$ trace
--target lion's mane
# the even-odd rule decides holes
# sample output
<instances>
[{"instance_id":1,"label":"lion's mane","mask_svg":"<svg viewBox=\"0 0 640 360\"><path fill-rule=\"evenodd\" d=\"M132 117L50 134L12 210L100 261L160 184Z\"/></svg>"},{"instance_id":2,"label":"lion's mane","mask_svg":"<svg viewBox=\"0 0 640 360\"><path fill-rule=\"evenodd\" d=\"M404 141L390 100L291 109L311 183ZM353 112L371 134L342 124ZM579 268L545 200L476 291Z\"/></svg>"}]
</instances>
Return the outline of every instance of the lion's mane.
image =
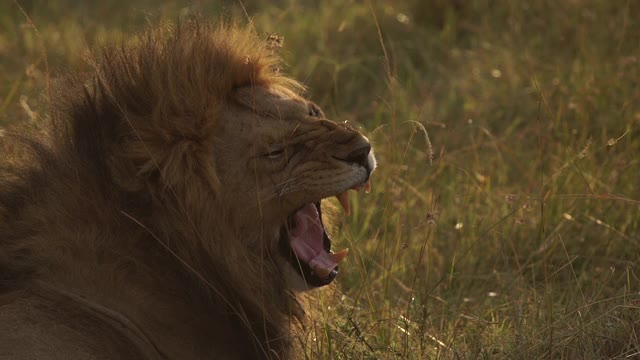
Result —
<instances>
[{"instance_id":1,"label":"lion's mane","mask_svg":"<svg viewBox=\"0 0 640 360\"><path fill-rule=\"evenodd\" d=\"M216 154L214 138L217 121L233 121L220 117L234 89L244 86L260 86L284 93L298 93L302 86L279 72L280 61L269 44L246 27L194 21L150 30L126 45L103 47L93 66L94 70L85 75L66 74L48 93L49 116L35 124L8 131L1 140L3 157L0 170L0 300L48 286L55 289L78 290L82 298L109 306L118 312L134 316L111 298L116 292L152 309L168 299L155 299L148 294L161 285L195 317L214 319L214 332L200 335L229 344L226 355L250 358L276 356L284 358L289 354L291 321L301 313L295 297L285 290L278 268L270 260L259 240L245 238L256 233L236 227L230 213L234 196L219 185L219 174L227 170L216 168L210 158ZM212 324L174 312L170 307L161 316L179 323L194 321L194 328L210 329ZM195 343L206 344L207 338Z\"/></svg>"}]
</instances>

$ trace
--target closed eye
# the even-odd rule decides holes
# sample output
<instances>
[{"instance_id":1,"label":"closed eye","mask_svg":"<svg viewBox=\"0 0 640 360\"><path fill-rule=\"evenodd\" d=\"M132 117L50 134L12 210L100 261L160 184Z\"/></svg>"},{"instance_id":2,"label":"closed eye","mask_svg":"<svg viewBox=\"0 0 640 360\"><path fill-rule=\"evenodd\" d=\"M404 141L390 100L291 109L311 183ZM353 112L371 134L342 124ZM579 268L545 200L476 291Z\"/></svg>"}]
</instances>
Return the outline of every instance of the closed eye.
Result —
<instances>
[{"instance_id":1,"label":"closed eye","mask_svg":"<svg viewBox=\"0 0 640 360\"><path fill-rule=\"evenodd\" d=\"M283 156L285 152L284 149L278 149L274 150L265 154L264 155L265 158L270 159L277 159Z\"/></svg>"}]
</instances>

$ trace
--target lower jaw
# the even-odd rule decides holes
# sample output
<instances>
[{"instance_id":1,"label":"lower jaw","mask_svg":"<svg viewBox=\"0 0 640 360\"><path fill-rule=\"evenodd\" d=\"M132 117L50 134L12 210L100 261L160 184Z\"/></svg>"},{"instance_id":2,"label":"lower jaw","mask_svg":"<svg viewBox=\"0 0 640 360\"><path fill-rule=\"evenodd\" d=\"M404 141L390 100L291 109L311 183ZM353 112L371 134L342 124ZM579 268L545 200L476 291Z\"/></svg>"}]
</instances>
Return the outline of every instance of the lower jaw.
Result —
<instances>
[{"instance_id":1,"label":"lower jaw","mask_svg":"<svg viewBox=\"0 0 640 360\"><path fill-rule=\"evenodd\" d=\"M304 262L299 260L291 248L286 244L287 252L284 251L286 263L284 266L291 268L292 272L296 274L302 281L306 288L311 287L320 287L328 285L337 277L340 268L337 266L331 271L328 277L324 278L317 276L311 267ZM281 245L284 242L280 241Z\"/></svg>"},{"instance_id":2,"label":"lower jaw","mask_svg":"<svg viewBox=\"0 0 640 360\"><path fill-rule=\"evenodd\" d=\"M307 263L299 259L290 245L290 241L288 235L288 228L291 228L292 216L290 216L286 224L281 227L280 232L279 246L282 254L288 263L287 265L291 266L292 270L302 279L307 288L310 287L320 287L328 285L335 279L339 271L338 265L325 277L319 277ZM326 252L330 252L331 248L331 241L324 229L324 223L323 225L323 247ZM320 201L314 203L319 213L321 224L322 222L322 213Z\"/></svg>"},{"instance_id":3,"label":"lower jaw","mask_svg":"<svg viewBox=\"0 0 640 360\"><path fill-rule=\"evenodd\" d=\"M294 228L293 220L296 215L302 212L304 208L308 208L311 203L308 203L292 213L288 218L286 223L281 227L279 243L281 252L293 269L304 281L308 286L317 287L328 285L336 278L339 270L337 264L346 256L348 248L335 254L331 252L331 241L326 232L322 217L321 200L314 203L318 214L320 224L322 228L322 247L325 252L318 252L318 242L314 242L316 255L320 255L325 266L318 268L317 262L315 265L323 276L320 276L313 270L309 264L299 258L294 251L289 234L289 230ZM335 195L344 210L346 215L350 215L349 191L354 190L358 191L363 190L368 193L371 189L370 179L368 178L361 184L355 185L349 189ZM303 251L305 257L309 258L308 253ZM317 261L315 257L310 262Z\"/></svg>"}]
</instances>

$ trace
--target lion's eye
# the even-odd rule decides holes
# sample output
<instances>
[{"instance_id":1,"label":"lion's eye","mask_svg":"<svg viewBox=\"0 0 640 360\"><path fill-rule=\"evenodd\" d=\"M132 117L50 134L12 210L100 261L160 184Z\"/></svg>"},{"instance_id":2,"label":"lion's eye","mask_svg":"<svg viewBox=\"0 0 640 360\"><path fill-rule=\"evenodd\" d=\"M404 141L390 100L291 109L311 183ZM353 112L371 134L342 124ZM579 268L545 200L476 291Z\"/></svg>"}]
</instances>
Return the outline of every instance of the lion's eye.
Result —
<instances>
[{"instance_id":1,"label":"lion's eye","mask_svg":"<svg viewBox=\"0 0 640 360\"><path fill-rule=\"evenodd\" d=\"M275 150L274 150L265 154L264 157L268 159L277 159L283 156L285 152L284 149L277 149Z\"/></svg>"}]
</instances>

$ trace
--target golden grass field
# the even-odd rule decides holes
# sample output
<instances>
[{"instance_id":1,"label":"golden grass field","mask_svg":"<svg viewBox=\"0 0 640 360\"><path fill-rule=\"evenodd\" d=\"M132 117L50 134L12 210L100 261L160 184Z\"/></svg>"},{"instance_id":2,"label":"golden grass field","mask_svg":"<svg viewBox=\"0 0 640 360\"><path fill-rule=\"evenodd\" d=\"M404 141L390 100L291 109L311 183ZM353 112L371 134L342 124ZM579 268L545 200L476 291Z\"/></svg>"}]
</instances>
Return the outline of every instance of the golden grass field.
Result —
<instances>
[{"instance_id":1,"label":"golden grass field","mask_svg":"<svg viewBox=\"0 0 640 360\"><path fill-rule=\"evenodd\" d=\"M63 72L88 70L87 53L101 43L120 41L148 24L200 14L209 19L232 16L253 19L257 31L266 37L273 33L284 38L285 71L309 86L309 94L332 120L347 120L363 129L373 141L379 162L371 194L352 197L352 215L341 222L337 247L351 248L335 288L310 304L317 312L309 326L315 335L304 341L309 359L640 359L640 2L631 0L505 1L418 0L386 1L184 1L118 0L97 2L65 0L4 0L0 2L0 130L15 123L40 121L48 82Z\"/></svg>"}]
</instances>

